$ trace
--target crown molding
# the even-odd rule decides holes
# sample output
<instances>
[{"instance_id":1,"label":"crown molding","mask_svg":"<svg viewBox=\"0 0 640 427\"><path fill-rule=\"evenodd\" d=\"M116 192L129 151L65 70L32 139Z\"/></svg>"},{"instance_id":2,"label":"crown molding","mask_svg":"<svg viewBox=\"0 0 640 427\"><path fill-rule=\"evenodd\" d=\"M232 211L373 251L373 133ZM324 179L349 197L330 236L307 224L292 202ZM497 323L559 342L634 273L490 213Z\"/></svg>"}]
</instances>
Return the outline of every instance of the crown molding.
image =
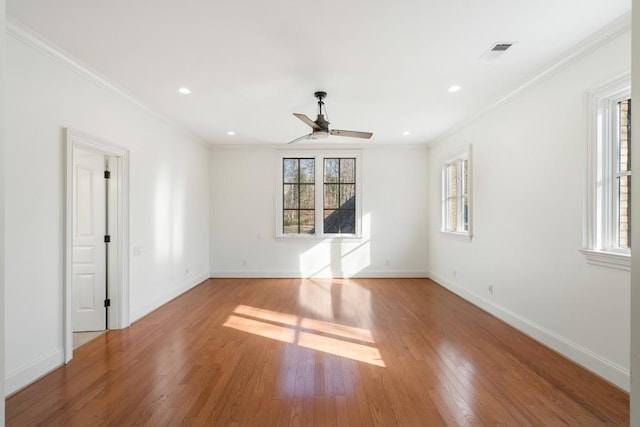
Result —
<instances>
[{"instance_id":1,"label":"crown molding","mask_svg":"<svg viewBox=\"0 0 640 427\"><path fill-rule=\"evenodd\" d=\"M159 112L138 99L126 90L107 78L84 63L79 59L55 45L39 34L20 23L14 18L7 16L6 25L6 34L18 41L30 47L85 78L114 93L135 105L147 113L176 129L191 136L198 142L208 146L207 142L201 137L188 130L167 116Z\"/></svg>"},{"instance_id":2,"label":"crown molding","mask_svg":"<svg viewBox=\"0 0 640 427\"><path fill-rule=\"evenodd\" d=\"M513 99L528 89L538 84L544 80L556 74L568 66L576 62L580 59L607 44L631 30L631 11L629 11L602 28L558 57L550 63L507 94L493 103L466 119L464 119L456 125L432 139L427 145L432 147L443 142L449 137L460 131L490 112Z\"/></svg>"}]
</instances>

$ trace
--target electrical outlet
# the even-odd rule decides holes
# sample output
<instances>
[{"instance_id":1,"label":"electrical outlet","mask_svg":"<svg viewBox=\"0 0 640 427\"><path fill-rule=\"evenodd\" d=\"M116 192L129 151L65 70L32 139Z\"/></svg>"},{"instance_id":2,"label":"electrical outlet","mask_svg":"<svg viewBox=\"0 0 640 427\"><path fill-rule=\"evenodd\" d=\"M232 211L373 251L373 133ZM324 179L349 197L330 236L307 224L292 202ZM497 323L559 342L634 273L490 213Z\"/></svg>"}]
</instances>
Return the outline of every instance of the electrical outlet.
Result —
<instances>
[{"instance_id":1,"label":"electrical outlet","mask_svg":"<svg viewBox=\"0 0 640 427\"><path fill-rule=\"evenodd\" d=\"M390 260L386 259L388 260L385 260L385 266L390 266Z\"/></svg>"},{"instance_id":2,"label":"electrical outlet","mask_svg":"<svg viewBox=\"0 0 640 427\"><path fill-rule=\"evenodd\" d=\"M246 259L243 259L242 261L242 265L245 266L247 266L247 262Z\"/></svg>"},{"instance_id":3,"label":"electrical outlet","mask_svg":"<svg viewBox=\"0 0 640 427\"><path fill-rule=\"evenodd\" d=\"M489 285L488 289L490 294L492 294L493 296L494 292L494 288L492 283L491 285Z\"/></svg>"},{"instance_id":4,"label":"electrical outlet","mask_svg":"<svg viewBox=\"0 0 640 427\"><path fill-rule=\"evenodd\" d=\"M452 273L453 273L453 278L457 278L457 270L454 269Z\"/></svg>"}]
</instances>

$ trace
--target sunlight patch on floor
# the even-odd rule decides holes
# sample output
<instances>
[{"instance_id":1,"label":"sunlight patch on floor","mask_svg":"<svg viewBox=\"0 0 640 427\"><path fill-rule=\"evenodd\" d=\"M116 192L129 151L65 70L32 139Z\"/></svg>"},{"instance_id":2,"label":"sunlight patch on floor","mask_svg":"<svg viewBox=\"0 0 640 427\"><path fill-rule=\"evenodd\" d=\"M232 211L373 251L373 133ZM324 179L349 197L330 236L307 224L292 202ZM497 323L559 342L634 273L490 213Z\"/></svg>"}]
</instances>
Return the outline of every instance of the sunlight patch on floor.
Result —
<instances>
[{"instance_id":1,"label":"sunlight patch on floor","mask_svg":"<svg viewBox=\"0 0 640 427\"><path fill-rule=\"evenodd\" d=\"M228 318L224 326L263 337L287 343L362 362L378 366L386 367L378 349L370 344L376 344L369 330L286 314L244 305L239 305Z\"/></svg>"}]
</instances>

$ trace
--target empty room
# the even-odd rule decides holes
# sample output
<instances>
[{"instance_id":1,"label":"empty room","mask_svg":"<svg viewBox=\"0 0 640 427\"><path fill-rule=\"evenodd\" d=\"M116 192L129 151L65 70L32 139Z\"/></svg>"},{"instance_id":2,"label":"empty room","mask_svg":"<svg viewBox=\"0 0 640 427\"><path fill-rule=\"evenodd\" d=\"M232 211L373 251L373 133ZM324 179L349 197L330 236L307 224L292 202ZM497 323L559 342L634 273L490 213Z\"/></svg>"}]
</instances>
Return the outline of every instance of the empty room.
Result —
<instances>
[{"instance_id":1,"label":"empty room","mask_svg":"<svg viewBox=\"0 0 640 427\"><path fill-rule=\"evenodd\" d=\"M640 272L631 245L640 239L640 186L631 184L632 164L640 164L632 91L640 79L640 11L630 0L457 1L298 2L1 0L0 219L0 384L0 426L56 425L241 426L640 425Z\"/></svg>"}]
</instances>

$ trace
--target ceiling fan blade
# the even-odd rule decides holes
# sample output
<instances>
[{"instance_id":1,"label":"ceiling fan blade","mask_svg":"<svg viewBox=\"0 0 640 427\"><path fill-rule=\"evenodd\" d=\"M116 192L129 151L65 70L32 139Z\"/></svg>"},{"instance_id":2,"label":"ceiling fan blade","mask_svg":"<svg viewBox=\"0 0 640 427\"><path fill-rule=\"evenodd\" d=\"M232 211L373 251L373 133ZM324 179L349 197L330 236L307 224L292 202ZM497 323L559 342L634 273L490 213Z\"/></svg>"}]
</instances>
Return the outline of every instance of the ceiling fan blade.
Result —
<instances>
[{"instance_id":1,"label":"ceiling fan blade","mask_svg":"<svg viewBox=\"0 0 640 427\"><path fill-rule=\"evenodd\" d=\"M293 113L293 115L314 129L320 129L320 127L312 120L307 116L303 114L297 113Z\"/></svg>"},{"instance_id":2,"label":"ceiling fan blade","mask_svg":"<svg viewBox=\"0 0 640 427\"><path fill-rule=\"evenodd\" d=\"M330 131L331 136L332 135L359 138L368 139L372 137L373 133L369 132L362 132L356 131L342 130L334 129Z\"/></svg>"},{"instance_id":3,"label":"ceiling fan blade","mask_svg":"<svg viewBox=\"0 0 640 427\"><path fill-rule=\"evenodd\" d=\"M287 142L287 144L290 144L295 143L302 140L307 138L311 136L313 134L309 134L297 138L291 141Z\"/></svg>"}]
</instances>

